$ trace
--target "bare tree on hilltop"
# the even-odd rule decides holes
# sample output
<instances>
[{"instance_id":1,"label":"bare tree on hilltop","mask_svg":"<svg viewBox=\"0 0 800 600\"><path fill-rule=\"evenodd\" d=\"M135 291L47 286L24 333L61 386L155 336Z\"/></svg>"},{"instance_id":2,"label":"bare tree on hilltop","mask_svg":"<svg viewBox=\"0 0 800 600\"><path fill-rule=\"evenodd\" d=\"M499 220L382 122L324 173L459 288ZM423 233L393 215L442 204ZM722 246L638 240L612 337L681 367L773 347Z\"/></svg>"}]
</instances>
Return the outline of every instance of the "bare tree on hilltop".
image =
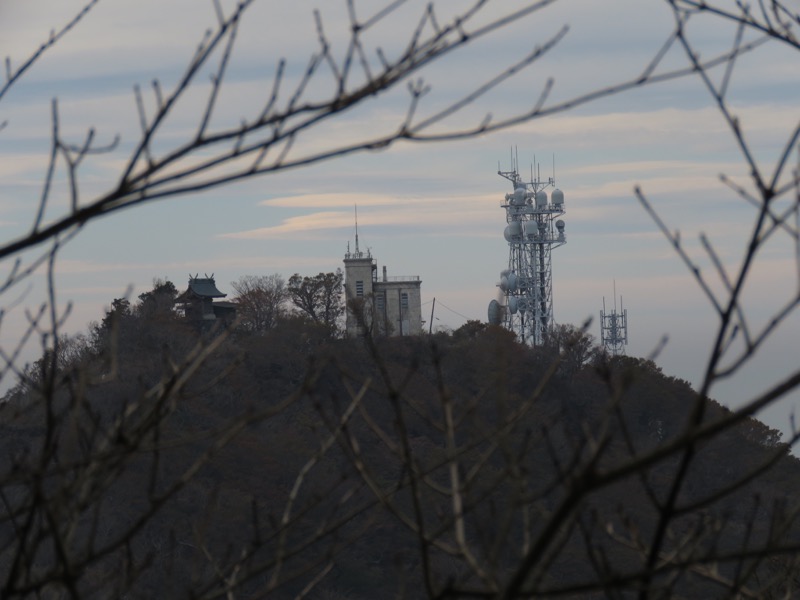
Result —
<instances>
[{"instance_id":1,"label":"bare tree on hilltop","mask_svg":"<svg viewBox=\"0 0 800 600\"><path fill-rule=\"evenodd\" d=\"M772 161L758 161L729 95L740 57L776 45L800 53L800 13L787 2L739 3L669 0L675 27L638 76L565 100L551 101L548 80L519 114L449 129L449 117L543 57L566 36L567 27L536 41L530 52L442 109L423 115L427 84L413 77L424 67L556 2L530 2L517 9L482 0L442 17L445 4L425 6L403 49L390 56L370 36L405 3L395 0L364 16L347 0L348 44L335 52L319 14L314 17L319 40L296 87L284 90L286 62L281 59L264 104L235 127L216 126L215 115L240 26L254 0L243 0L227 11L216 1L216 26L201 41L174 88L135 92L141 130L139 139L106 191L90 198L80 195L82 167L112 147L97 142L108 134L91 130L78 142L66 138L57 103L53 101L50 163L28 232L0 244L9 272L0 289L11 306L16 292L39 268L47 271L49 300L26 314L28 328L13 347L0 349L3 376L20 378L0 413L0 595L4 598L172 597L353 597L360 581L372 584L367 597L492 598L571 597L791 597L798 592L797 461L788 454L799 434L784 441L751 418L800 386L799 368L731 412L708 399L715 383L742 369L797 310L800 292L792 291L765 321L755 321L743 302L764 252L777 239L795 248L787 278L800 278L800 174L797 167L800 124L787 124L785 145ZM91 339L64 341L54 281L61 247L96 219L125 208L406 141L417 142L474 137L642 86L689 75L702 81L747 166L749 182L721 177L736 199L752 205L751 229L737 264L724 263L710 240L701 235L703 257L694 256L640 188L634 192L694 277L719 317L703 380L696 393L679 380L664 381L653 362L635 358L589 359L589 339L574 328L562 329L539 355L512 344L503 331L473 324L459 336L386 342L369 336L352 345L336 340L309 359L307 337L289 334L281 345L263 343L265 336L185 333L171 317L142 325L176 291L161 281L134 306L118 298ZM299 143L350 108L383 101L382 92L406 84L409 98L390 131L323 148ZM288 279L284 293L310 319L333 327L340 316L341 273ZM90 15L94 0L22 62L8 59L0 99ZM178 102L197 85L208 92L193 132L154 143L176 118ZM731 46L701 59L695 35L706 21L731 25ZM276 277L237 281L241 306L252 289L267 288L278 312L283 283ZM50 214L57 169L66 172L69 205L61 214ZM25 345L41 342L41 358L31 367L18 364ZM606 387L601 403L582 395L599 377ZM276 316L252 312L249 328L267 328ZM207 89L196 80L214 60L217 66ZM326 77L336 84L323 97L312 83ZM683 56L683 66L668 70L664 57ZM382 547L358 545L371 535L383 541ZM679 409L658 412L672 401Z\"/></svg>"},{"instance_id":2,"label":"bare tree on hilltop","mask_svg":"<svg viewBox=\"0 0 800 600\"><path fill-rule=\"evenodd\" d=\"M290 277L287 288L289 298L294 306L305 316L311 319L314 323L322 325L335 336L341 328L340 321L344 313L343 293L343 271L337 268L336 272L322 273L312 277L295 274Z\"/></svg>"},{"instance_id":3,"label":"bare tree on hilltop","mask_svg":"<svg viewBox=\"0 0 800 600\"><path fill-rule=\"evenodd\" d=\"M234 300L237 305L237 318L243 327L251 331L265 331L274 328L286 310L285 305L288 299L288 292L283 278L278 274L258 276L243 276L230 284L236 293Z\"/></svg>"}]
</instances>

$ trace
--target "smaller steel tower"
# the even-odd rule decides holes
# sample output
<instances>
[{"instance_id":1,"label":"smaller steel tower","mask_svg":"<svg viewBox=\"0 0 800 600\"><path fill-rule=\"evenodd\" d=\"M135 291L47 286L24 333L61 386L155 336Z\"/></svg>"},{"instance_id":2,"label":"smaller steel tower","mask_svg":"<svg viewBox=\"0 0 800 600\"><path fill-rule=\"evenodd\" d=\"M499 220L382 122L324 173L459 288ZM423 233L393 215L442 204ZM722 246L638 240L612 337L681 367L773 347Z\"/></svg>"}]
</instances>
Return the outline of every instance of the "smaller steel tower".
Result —
<instances>
[{"instance_id":1,"label":"smaller steel tower","mask_svg":"<svg viewBox=\"0 0 800 600\"><path fill-rule=\"evenodd\" d=\"M624 347L628 343L627 332L627 310L623 308L622 301L622 296L620 296L620 311L617 313L616 298L616 292L614 288L615 299L614 302L614 307L610 313L606 312L605 301L603 297L603 308L600 312L601 338L601 344L611 355L615 356L626 353Z\"/></svg>"}]
</instances>

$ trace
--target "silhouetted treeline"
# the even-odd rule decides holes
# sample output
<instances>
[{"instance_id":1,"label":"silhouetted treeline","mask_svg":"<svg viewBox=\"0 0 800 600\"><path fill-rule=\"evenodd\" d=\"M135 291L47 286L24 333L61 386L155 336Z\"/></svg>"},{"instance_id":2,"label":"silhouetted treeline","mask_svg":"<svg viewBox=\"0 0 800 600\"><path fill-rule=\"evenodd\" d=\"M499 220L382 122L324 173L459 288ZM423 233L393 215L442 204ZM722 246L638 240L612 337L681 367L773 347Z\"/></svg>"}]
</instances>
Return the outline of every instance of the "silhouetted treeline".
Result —
<instances>
[{"instance_id":1,"label":"silhouetted treeline","mask_svg":"<svg viewBox=\"0 0 800 600\"><path fill-rule=\"evenodd\" d=\"M201 331L172 311L175 287L163 281L133 304L120 299L85 335L66 340L25 372L26 379L7 394L0 418L0 495L0 578L9 596L25 597L38 590L53 598L66 589L81 597L225 597L292 598L313 584L314 598L460 597L467 590L484 593L512 579L539 543L546 544L530 573L540 593L580 598L633 592L642 585L647 543L664 517L660 511L681 461L671 454L635 467L637 458L678 440L697 399L688 383L665 375L653 362L635 357L607 357L577 328L563 327L544 348L521 347L507 331L472 321L454 332L403 338L332 339L327 326L285 314L268 330ZM681 514L671 515L669 550L689 564L711 565L711 557L734 556L736 560L714 560L714 574L664 559L663 575L646 582L677 597L716 597L731 581L751 584L755 578L764 597L784 591L795 579L792 556L762 556L754 551L775 543L800 543L794 519L779 521L775 506L792 506L800 491L800 470L775 431L750 418L698 443L686 486L680 490ZM590 481L629 463L631 472L595 489ZM710 398L703 418L711 423L730 413ZM586 490L567 512L562 503L581 486Z\"/></svg>"}]
</instances>

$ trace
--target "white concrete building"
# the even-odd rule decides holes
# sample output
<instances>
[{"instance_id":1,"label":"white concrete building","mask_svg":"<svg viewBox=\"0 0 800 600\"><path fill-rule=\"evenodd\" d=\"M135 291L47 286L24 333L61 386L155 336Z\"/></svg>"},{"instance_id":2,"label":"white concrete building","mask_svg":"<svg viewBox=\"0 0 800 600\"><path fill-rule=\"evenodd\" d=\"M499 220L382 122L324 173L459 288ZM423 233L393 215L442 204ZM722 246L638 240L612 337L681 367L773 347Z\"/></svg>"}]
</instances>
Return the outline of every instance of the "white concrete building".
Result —
<instances>
[{"instance_id":1,"label":"white concrete building","mask_svg":"<svg viewBox=\"0 0 800 600\"><path fill-rule=\"evenodd\" d=\"M421 281L419 276L388 276L386 265L382 270L382 276L378 278L377 263L369 251L365 253L360 251L358 245L358 236L356 232L355 252L350 252L349 246L344 258L346 315L346 331L349 338L367 334L395 336L416 335L422 333L421 300Z\"/></svg>"}]
</instances>

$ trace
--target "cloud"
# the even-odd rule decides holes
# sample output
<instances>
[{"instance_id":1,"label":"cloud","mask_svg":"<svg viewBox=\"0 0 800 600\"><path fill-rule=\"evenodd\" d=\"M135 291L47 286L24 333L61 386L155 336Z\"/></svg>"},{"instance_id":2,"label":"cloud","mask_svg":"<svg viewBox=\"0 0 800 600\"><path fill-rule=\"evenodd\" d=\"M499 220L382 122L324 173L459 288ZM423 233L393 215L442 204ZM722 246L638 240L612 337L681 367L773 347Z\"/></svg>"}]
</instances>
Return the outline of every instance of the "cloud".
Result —
<instances>
[{"instance_id":1,"label":"cloud","mask_svg":"<svg viewBox=\"0 0 800 600\"><path fill-rule=\"evenodd\" d=\"M497 210L500 196L460 196L456 198L441 195L425 198L383 195L323 194L309 194L267 200L260 204L274 207L313 208L334 208L347 206L348 210L317 211L285 218L279 225L221 234L217 237L229 239L262 239L292 237L305 239L324 231L354 229L355 215L351 208L357 198L359 208L358 219L359 227L376 229L383 228L413 227L419 233L435 228L438 235L460 235L464 226L471 226L472 230L484 228L488 218L498 215L498 223L503 222Z\"/></svg>"},{"instance_id":2,"label":"cloud","mask_svg":"<svg viewBox=\"0 0 800 600\"><path fill-rule=\"evenodd\" d=\"M652 160L604 162L579 166L570 170L570 176L581 175L598 175L643 173L645 174L657 172L672 175L676 173L707 176L709 171L716 172L732 171L739 167L739 163L734 161L728 162L705 162L701 164L694 160L683 160L669 159L667 160Z\"/></svg>"},{"instance_id":3,"label":"cloud","mask_svg":"<svg viewBox=\"0 0 800 600\"><path fill-rule=\"evenodd\" d=\"M285 268L294 269L305 267L315 268L320 264L331 261L331 256L300 256L296 255L270 256L240 256L212 257L188 261L182 261L120 264L119 262L109 262L69 259L59 259L56 266L58 276L85 275L112 272L117 272L122 268L126 273L140 275L150 278L156 273L175 273L184 274L228 268L241 269L256 268L260 270ZM183 281L181 276L176 282Z\"/></svg>"},{"instance_id":4,"label":"cloud","mask_svg":"<svg viewBox=\"0 0 800 600\"><path fill-rule=\"evenodd\" d=\"M319 230L340 229L353 226L353 215L347 212L325 211L285 219L280 225L249 230L241 232L222 234L218 237L233 239L259 239L277 237L298 233L305 234Z\"/></svg>"},{"instance_id":5,"label":"cloud","mask_svg":"<svg viewBox=\"0 0 800 600\"><path fill-rule=\"evenodd\" d=\"M317 193L301 194L270 199L259 202L260 206L303 208L331 208L361 206L384 206L398 203L398 198L388 195L372 194L353 192L355 193ZM404 199L403 202L418 202L420 199Z\"/></svg>"},{"instance_id":6,"label":"cloud","mask_svg":"<svg viewBox=\"0 0 800 600\"><path fill-rule=\"evenodd\" d=\"M704 155L702 162L710 158L714 163L731 151L736 152L734 159L739 160L738 149L730 144L730 128L714 106L698 108L671 107L654 110L636 110L585 115L574 113L561 114L520 125L520 130L563 147L594 147L615 148L658 144L663 145L666 139L681 145L685 154L695 156L698 149L707 148L712 144L726 152ZM794 103L765 102L761 101L731 109L745 131L759 139L777 135L781 140L787 135L786 124L797 122L800 112Z\"/></svg>"}]
</instances>

